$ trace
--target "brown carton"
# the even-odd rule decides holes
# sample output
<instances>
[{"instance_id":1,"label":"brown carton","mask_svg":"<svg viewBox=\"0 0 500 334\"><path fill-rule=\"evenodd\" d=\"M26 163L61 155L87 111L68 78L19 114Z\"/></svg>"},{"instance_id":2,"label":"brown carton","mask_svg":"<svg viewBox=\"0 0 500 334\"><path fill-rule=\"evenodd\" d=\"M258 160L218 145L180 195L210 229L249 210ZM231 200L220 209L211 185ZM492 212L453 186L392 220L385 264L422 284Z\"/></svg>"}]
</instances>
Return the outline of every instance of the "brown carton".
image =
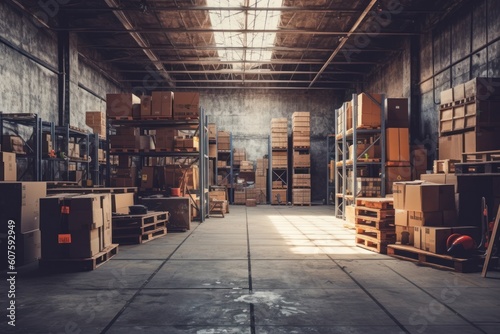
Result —
<instances>
[{"instance_id":1,"label":"brown carton","mask_svg":"<svg viewBox=\"0 0 500 334\"><path fill-rule=\"evenodd\" d=\"M124 94L106 94L106 113L108 117L133 117L133 111L134 105L140 106L141 102L140 98L130 93Z\"/></svg>"},{"instance_id":2,"label":"brown carton","mask_svg":"<svg viewBox=\"0 0 500 334\"><path fill-rule=\"evenodd\" d=\"M148 95L143 95L141 98L141 118L151 116L152 101L152 97Z\"/></svg>"},{"instance_id":3,"label":"brown carton","mask_svg":"<svg viewBox=\"0 0 500 334\"><path fill-rule=\"evenodd\" d=\"M452 228L440 227L424 227L422 230L423 247L422 249L433 253L440 254L445 254L447 250L446 246L446 242L448 238L452 232Z\"/></svg>"}]
</instances>

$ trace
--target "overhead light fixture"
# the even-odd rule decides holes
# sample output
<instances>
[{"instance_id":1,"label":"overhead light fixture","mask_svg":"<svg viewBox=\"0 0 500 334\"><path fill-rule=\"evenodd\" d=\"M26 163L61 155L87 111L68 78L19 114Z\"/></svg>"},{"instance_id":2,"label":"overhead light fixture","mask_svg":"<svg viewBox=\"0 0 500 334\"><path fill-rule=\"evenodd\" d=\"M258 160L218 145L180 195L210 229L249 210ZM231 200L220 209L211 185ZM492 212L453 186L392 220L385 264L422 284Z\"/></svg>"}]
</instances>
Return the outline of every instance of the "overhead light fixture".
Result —
<instances>
[{"instance_id":1,"label":"overhead light fixture","mask_svg":"<svg viewBox=\"0 0 500 334\"><path fill-rule=\"evenodd\" d=\"M254 65L244 63L247 61L263 61L270 60L272 56L272 51L262 49L262 48L274 46L276 33L258 32L252 32L255 31L276 30L280 19L281 11L271 10L254 10L282 6L282 0L207 0L207 6L214 8L220 8L220 10L210 10L209 12L212 28L218 32L214 32L216 46L219 46L218 52L221 60L239 62L232 67L239 69L249 69ZM225 30L239 30L242 32L230 32ZM233 10L237 7L242 8L239 10ZM231 10L224 8L234 8Z\"/></svg>"}]
</instances>

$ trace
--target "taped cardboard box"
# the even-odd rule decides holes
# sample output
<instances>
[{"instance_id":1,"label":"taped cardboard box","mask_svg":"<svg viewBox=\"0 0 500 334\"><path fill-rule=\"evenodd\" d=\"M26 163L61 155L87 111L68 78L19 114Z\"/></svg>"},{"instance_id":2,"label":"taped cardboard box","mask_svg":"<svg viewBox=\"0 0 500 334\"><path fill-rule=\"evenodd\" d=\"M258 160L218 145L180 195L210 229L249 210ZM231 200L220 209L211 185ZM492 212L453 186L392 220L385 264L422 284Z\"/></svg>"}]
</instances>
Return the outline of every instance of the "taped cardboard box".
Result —
<instances>
[{"instance_id":1,"label":"taped cardboard box","mask_svg":"<svg viewBox=\"0 0 500 334\"><path fill-rule=\"evenodd\" d=\"M397 225L395 226L396 238L396 242L405 245L414 245L414 228L409 226L401 226Z\"/></svg>"},{"instance_id":2,"label":"taped cardboard box","mask_svg":"<svg viewBox=\"0 0 500 334\"><path fill-rule=\"evenodd\" d=\"M174 93L170 91L153 91L152 94L152 100L151 115L156 116L170 118L173 116L173 107Z\"/></svg>"},{"instance_id":3,"label":"taped cardboard box","mask_svg":"<svg viewBox=\"0 0 500 334\"><path fill-rule=\"evenodd\" d=\"M9 152L0 152L0 181L17 181L17 167L16 154Z\"/></svg>"},{"instance_id":4,"label":"taped cardboard box","mask_svg":"<svg viewBox=\"0 0 500 334\"><path fill-rule=\"evenodd\" d=\"M136 108L139 112L140 117L140 106L141 102L140 98L133 94L129 93L124 94L106 94L106 113L108 117L134 117L134 105L136 105L135 109Z\"/></svg>"},{"instance_id":5,"label":"taped cardboard box","mask_svg":"<svg viewBox=\"0 0 500 334\"><path fill-rule=\"evenodd\" d=\"M445 254L447 250L446 243L448 238L452 232L452 228L442 227L424 227L422 230L422 235L423 245L422 249L432 253L441 254Z\"/></svg>"}]
</instances>

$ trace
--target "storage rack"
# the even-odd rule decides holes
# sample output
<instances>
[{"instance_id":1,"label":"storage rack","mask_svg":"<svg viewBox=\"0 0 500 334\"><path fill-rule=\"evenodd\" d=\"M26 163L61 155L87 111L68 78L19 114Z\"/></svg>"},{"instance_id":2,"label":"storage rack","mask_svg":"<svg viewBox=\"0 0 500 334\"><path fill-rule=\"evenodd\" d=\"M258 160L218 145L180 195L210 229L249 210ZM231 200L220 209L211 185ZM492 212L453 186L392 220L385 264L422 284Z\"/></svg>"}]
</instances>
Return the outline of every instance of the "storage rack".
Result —
<instances>
[{"instance_id":1,"label":"storage rack","mask_svg":"<svg viewBox=\"0 0 500 334\"><path fill-rule=\"evenodd\" d=\"M106 141L107 145L106 160L106 173L107 185L110 186L111 166L110 156L114 155L118 156L122 155L138 157L141 162L146 158L156 157L191 158L196 159L199 169L199 186L198 193L190 192L189 196L194 195L199 195L199 207L197 203L198 214L197 219L202 222L208 217L209 209L209 187L208 182L209 176L208 133L207 119L204 108L199 108L199 119L173 120L175 119L150 119L146 120L130 119L107 119L108 136ZM141 129L141 131L153 130L161 128L174 128L180 130L192 130L197 132L199 136L199 152L182 152L158 150L134 150L114 151L112 153L109 149L109 134L115 126L123 126L136 127Z\"/></svg>"},{"instance_id":2,"label":"storage rack","mask_svg":"<svg viewBox=\"0 0 500 334\"><path fill-rule=\"evenodd\" d=\"M90 168L90 178L94 186L105 186L106 170L106 160L100 160L99 154L99 150L103 150L106 151L106 140L96 133L91 133L93 134L89 134L89 150L90 162L89 160Z\"/></svg>"},{"instance_id":3,"label":"storage rack","mask_svg":"<svg viewBox=\"0 0 500 334\"><path fill-rule=\"evenodd\" d=\"M289 192L290 190L288 186L289 184L288 161L288 136L286 139L286 144L284 140L281 145L279 144L273 144L272 134L269 138L269 184L270 193L269 200L270 204L282 204L287 205L289 202ZM273 167L273 162L276 157L275 154L278 153L285 153L281 156L286 156L287 160L286 167L280 166ZM275 182L281 182L281 187L274 187ZM282 198L281 194L284 194L284 198Z\"/></svg>"},{"instance_id":4,"label":"storage rack","mask_svg":"<svg viewBox=\"0 0 500 334\"><path fill-rule=\"evenodd\" d=\"M229 150L219 150L217 147L217 156L215 177L217 186L225 186L228 190L229 203L233 205L234 199L234 174L235 176L233 153L233 145L232 134L233 133L229 132ZM217 163L219 161L226 161L226 167L219 167ZM225 175L221 175L224 176L219 184L218 178L219 172L225 172ZM217 130L217 143L218 141L218 132Z\"/></svg>"},{"instance_id":5,"label":"storage rack","mask_svg":"<svg viewBox=\"0 0 500 334\"><path fill-rule=\"evenodd\" d=\"M380 196L384 198L386 194L385 183L386 174L385 165L386 158L385 147L386 147L385 140L385 99L385 95L381 96L380 110L381 117L380 128L376 129L358 129L358 95L353 93L352 98L353 125L352 130L346 129L347 121L347 103L344 103L340 109L336 109L335 114L335 119L337 123L339 111L343 114L343 126L340 133L335 136L335 199L335 217L342 219L346 219L346 208L347 202L355 203L358 191L357 187L358 167L370 167L379 169L380 181ZM352 142L353 152L357 152L357 142L358 138L368 138L373 136L373 141L360 155L348 162L348 144ZM381 156L379 161L359 161L372 146L379 142L381 149ZM347 182L348 172L351 172L353 182L352 187L352 195L347 194ZM369 96L370 99L379 104L376 100Z\"/></svg>"},{"instance_id":6,"label":"storage rack","mask_svg":"<svg viewBox=\"0 0 500 334\"><path fill-rule=\"evenodd\" d=\"M89 171L90 164L89 161L89 143L90 145L89 134L87 131L75 128L68 125L63 126L55 126L55 144L56 142L55 151L57 152L64 153L65 157L57 157L56 160L57 161L64 166L63 171L63 180L69 181L70 164L75 166L74 170L77 171L82 170L82 180L74 180L77 181L82 181L90 178ZM70 156L69 147L70 141L71 137L81 149L79 157ZM61 146L57 147L59 143Z\"/></svg>"},{"instance_id":7,"label":"storage rack","mask_svg":"<svg viewBox=\"0 0 500 334\"><path fill-rule=\"evenodd\" d=\"M292 176L291 188L292 194L291 196L293 205L311 205L311 171L310 148L310 112L295 112L292 116L292 146L291 144L292 153L291 157L292 162L291 166ZM304 156L307 156L307 163L305 160Z\"/></svg>"},{"instance_id":8,"label":"storage rack","mask_svg":"<svg viewBox=\"0 0 500 334\"><path fill-rule=\"evenodd\" d=\"M54 148L54 136L55 128L53 122L43 121L38 114L24 113L8 113L0 112L0 136L2 144L4 137L4 131L8 131L16 135L21 137L29 150L26 154L16 154L16 160L27 159L26 168L18 177L17 180L25 180L42 181L43 177L43 161L44 159L42 147L42 136L43 132L51 134L52 145ZM17 126L20 125L31 129L31 134L29 139L27 140L22 137ZM31 179L29 176L30 166L31 168ZM51 180L51 176L47 177ZM7 124L12 127L6 126ZM48 163L50 165L50 159Z\"/></svg>"},{"instance_id":9,"label":"storage rack","mask_svg":"<svg viewBox=\"0 0 500 334\"><path fill-rule=\"evenodd\" d=\"M326 142L327 148L327 169L326 178L327 182L326 205L335 205L335 198L336 194L335 187L335 176L330 180L331 172L332 168L334 172L333 175L335 175L335 170L336 170L335 166L330 166L330 162L331 163L335 164L335 134L328 134Z\"/></svg>"},{"instance_id":10,"label":"storage rack","mask_svg":"<svg viewBox=\"0 0 500 334\"><path fill-rule=\"evenodd\" d=\"M208 140L209 148L208 153L209 151L209 173L211 173L209 180L209 186L212 186L217 185L217 175L218 153L217 145L218 141L218 133L216 129L215 131L215 137L211 137L209 132ZM216 152L215 156L210 156L210 147L215 144ZM215 125L215 123L210 123Z\"/></svg>"}]
</instances>

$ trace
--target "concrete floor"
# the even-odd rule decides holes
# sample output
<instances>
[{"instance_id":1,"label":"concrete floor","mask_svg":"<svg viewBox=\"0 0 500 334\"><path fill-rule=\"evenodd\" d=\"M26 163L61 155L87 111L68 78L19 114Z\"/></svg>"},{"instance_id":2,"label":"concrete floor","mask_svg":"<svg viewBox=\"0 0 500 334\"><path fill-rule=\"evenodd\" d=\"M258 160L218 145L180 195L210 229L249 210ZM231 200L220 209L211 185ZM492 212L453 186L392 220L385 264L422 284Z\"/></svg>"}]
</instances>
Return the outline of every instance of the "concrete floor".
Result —
<instances>
[{"instance_id":1,"label":"concrete floor","mask_svg":"<svg viewBox=\"0 0 500 334\"><path fill-rule=\"evenodd\" d=\"M254 208L233 205L226 218L211 218L201 224L195 222L188 233L174 233L142 245L120 246L118 255L97 269L90 272L44 275L37 270L36 264L19 268L16 293L17 318L15 328L9 327L5 315L1 318L0 333L37 333L195 333L200 334L233 333L285 334L298 333L500 333L500 273L492 272L489 278L481 278L479 273L464 274L424 267L364 250L354 245L353 231L345 229L342 222L333 218L331 207L324 206L302 207L259 206ZM6 300L2 297L2 311Z\"/></svg>"}]
</instances>

